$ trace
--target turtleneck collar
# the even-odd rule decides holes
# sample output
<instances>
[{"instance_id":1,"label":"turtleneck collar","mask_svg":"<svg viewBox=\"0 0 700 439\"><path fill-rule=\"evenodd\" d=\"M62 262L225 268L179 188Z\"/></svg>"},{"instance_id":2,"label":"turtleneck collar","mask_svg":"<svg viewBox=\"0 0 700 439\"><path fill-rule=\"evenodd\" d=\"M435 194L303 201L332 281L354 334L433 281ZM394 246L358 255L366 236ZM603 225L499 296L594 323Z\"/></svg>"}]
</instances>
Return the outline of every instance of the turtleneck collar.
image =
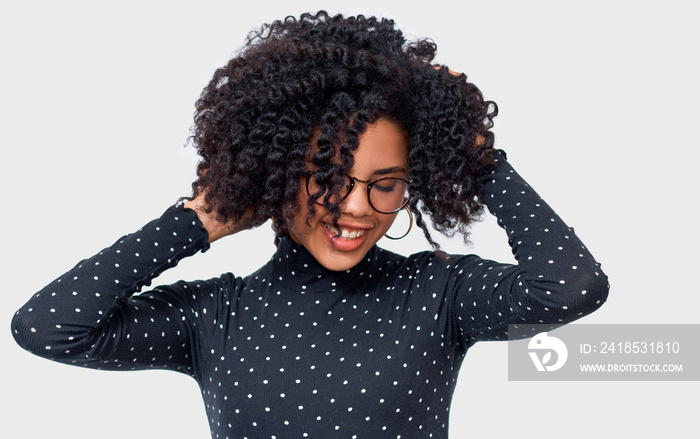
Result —
<instances>
[{"instance_id":1,"label":"turtleneck collar","mask_svg":"<svg viewBox=\"0 0 700 439\"><path fill-rule=\"evenodd\" d=\"M268 264L271 270L271 278L290 289L305 292L347 290L355 287L371 278L376 267L378 254L381 250L375 245L356 266L344 271L331 271L322 266L304 246L292 240L288 235L283 235L280 240L277 250Z\"/></svg>"}]
</instances>

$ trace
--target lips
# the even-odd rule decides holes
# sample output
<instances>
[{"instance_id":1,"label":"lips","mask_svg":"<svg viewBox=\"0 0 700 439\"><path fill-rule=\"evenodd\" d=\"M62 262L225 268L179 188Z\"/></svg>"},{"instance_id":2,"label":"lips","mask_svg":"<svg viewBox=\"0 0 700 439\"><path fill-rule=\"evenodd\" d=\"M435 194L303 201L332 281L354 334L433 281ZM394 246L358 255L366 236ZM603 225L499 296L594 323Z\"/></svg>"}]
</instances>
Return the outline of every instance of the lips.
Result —
<instances>
[{"instance_id":1,"label":"lips","mask_svg":"<svg viewBox=\"0 0 700 439\"><path fill-rule=\"evenodd\" d=\"M342 224L338 224L337 228L327 223L323 222L323 228L326 237L333 249L343 251L354 251L361 247L366 238L365 231L372 227L362 226L351 226Z\"/></svg>"}]
</instances>

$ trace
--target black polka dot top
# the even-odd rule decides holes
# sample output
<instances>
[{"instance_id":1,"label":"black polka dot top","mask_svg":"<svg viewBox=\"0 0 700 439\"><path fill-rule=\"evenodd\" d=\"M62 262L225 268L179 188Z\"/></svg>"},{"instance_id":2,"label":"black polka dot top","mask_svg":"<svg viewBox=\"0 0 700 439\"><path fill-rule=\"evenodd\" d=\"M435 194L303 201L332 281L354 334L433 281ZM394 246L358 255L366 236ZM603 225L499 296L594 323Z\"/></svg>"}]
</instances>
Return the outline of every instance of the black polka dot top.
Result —
<instances>
[{"instance_id":1,"label":"black polka dot top","mask_svg":"<svg viewBox=\"0 0 700 439\"><path fill-rule=\"evenodd\" d=\"M181 282L134 294L164 270L174 266L182 258L207 249L207 234L193 211L180 206L169 208L162 216L71 269L33 296L16 314L11 325L14 337L23 348L54 361L107 370L169 369L191 375L200 385L214 439L306 438L447 438L451 399L461 363L469 347L477 341L507 339L508 324L527 323L565 324L597 309L607 299L608 281L597 263L578 238L509 165L499 151L499 167L485 178L484 201L506 232L518 265L504 264L469 255L440 257L429 251L405 257L374 247L358 266L343 272L327 272L303 247L284 237L271 261L245 279L229 274L207 281Z\"/></svg>"}]
</instances>

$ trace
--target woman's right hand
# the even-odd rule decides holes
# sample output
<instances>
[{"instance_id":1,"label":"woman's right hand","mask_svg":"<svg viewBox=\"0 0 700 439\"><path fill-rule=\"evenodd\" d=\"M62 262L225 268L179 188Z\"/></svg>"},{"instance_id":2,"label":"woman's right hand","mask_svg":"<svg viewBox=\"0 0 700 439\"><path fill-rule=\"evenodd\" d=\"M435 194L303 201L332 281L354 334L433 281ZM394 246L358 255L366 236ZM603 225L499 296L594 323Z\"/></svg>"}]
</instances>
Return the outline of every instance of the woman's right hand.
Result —
<instances>
[{"instance_id":1,"label":"woman's right hand","mask_svg":"<svg viewBox=\"0 0 700 439\"><path fill-rule=\"evenodd\" d=\"M204 198L206 193L202 192L195 198L184 203L184 207L194 210L197 214L203 226L208 231L208 242L211 243L223 237L239 232L242 228L238 226L235 222L231 221L225 223L221 222L216 219L217 214L215 209L207 213L206 204Z\"/></svg>"}]
</instances>

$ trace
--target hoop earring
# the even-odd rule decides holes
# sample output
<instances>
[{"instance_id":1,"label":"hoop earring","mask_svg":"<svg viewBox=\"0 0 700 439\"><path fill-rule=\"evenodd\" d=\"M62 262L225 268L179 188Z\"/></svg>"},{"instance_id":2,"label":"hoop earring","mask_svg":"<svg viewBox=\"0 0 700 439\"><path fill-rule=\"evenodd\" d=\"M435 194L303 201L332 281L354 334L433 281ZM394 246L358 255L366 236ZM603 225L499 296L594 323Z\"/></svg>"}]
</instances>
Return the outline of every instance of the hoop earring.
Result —
<instances>
[{"instance_id":1,"label":"hoop earring","mask_svg":"<svg viewBox=\"0 0 700 439\"><path fill-rule=\"evenodd\" d=\"M384 236L389 239L394 240L399 240L403 238L408 235L412 228L413 224L413 216L411 211L408 205L403 207L407 212L409 217L409 221L410 221L408 230L401 236L399 237L392 237L386 234Z\"/></svg>"}]
</instances>

